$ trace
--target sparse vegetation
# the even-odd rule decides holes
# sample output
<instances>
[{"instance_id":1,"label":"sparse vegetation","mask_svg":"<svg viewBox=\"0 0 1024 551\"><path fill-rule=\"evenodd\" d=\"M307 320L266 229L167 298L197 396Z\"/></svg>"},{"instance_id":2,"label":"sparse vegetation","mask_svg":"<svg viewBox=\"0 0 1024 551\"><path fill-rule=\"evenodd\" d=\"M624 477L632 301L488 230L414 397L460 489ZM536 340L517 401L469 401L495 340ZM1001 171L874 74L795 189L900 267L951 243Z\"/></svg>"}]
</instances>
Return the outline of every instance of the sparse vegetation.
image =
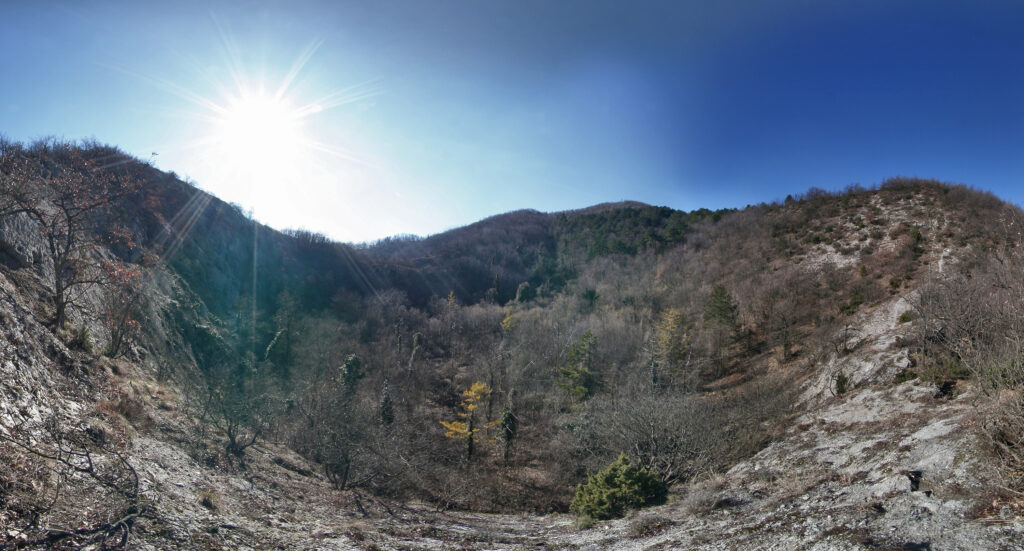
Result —
<instances>
[{"instance_id":1,"label":"sparse vegetation","mask_svg":"<svg viewBox=\"0 0 1024 551\"><path fill-rule=\"evenodd\" d=\"M0 479L0 494L5 511L3 523L12 522L21 526L12 548L88 548L125 549L131 541L135 524L141 519L154 517L154 511L144 500L140 490L138 473L126 454L127 443L121 435L110 434L97 425L51 417L40 423L0 428L0 453L7 467Z\"/></svg>"}]
</instances>

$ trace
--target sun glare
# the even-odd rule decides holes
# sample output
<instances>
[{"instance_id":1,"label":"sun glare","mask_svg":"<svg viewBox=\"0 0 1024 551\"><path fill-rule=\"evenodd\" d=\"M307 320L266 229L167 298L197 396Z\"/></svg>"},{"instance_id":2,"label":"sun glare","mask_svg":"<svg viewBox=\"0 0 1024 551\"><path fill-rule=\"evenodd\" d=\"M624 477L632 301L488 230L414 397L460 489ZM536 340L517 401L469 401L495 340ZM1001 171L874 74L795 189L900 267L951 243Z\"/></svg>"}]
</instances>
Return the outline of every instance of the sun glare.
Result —
<instances>
[{"instance_id":1,"label":"sun glare","mask_svg":"<svg viewBox=\"0 0 1024 551\"><path fill-rule=\"evenodd\" d=\"M290 168L294 169L296 159L307 140L303 133L302 124L303 110L292 107L286 99L256 93L240 95L227 101L215 123L214 139L221 163L236 174L255 177L259 180L283 177Z\"/></svg>"},{"instance_id":2,"label":"sun glare","mask_svg":"<svg viewBox=\"0 0 1024 551\"><path fill-rule=\"evenodd\" d=\"M188 176L205 190L246 209L261 222L280 227L298 227L312 222L310 213L316 211L319 218L335 224L337 209L317 211L302 201L309 197L344 197L364 183L376 167L369 157L346 146L352 141L347 129L337 124L338 116L329 112L343 105L368 101L380 94L375 81L367 81L324 92L314 84L318 79L300 77L322 40L313 41L299 54L287 71L278 71L264 63L247 62L241 47L228 35L222 32L223 56L221 63L197 68L202 86L187 89L176 82L137 74L197 108L174 112L191 132L191 138L172 148L160 159L170 162L177 160L190 167ZM349 216L351 222L359 217Z\"/></svg>"}]
</instances>

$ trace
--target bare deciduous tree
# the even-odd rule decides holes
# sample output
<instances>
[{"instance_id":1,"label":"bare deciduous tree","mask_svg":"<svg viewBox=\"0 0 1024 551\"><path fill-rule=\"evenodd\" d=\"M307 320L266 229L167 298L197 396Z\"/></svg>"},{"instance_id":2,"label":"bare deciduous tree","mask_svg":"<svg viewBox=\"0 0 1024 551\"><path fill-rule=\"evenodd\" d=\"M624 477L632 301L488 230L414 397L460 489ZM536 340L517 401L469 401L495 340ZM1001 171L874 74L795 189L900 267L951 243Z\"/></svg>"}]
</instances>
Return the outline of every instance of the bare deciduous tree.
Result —
<instances>
[{"instance_id":1,"label":"bare deciduous tree","mask_svg":"<svg viewBox=\"0 0 1024 551\"><path fill-rule=\"evenodd\" d=\"M105 236L112 239L130 239L128 232L104 218L105 211L119 199L138 188L138 184L126 164L106 167L85 156L81 148L65 146L60 158L24 150L19 147L8 146L0 150L0 216L23 214L33 221L44 240L47 254L52 264L52 300L55 310L53 322L56 327L62 327L66 321L68 308L78 305L90 285L103 282L94 253L100 241L97 225L103 219Z\"/></svg>"}]
</instances>

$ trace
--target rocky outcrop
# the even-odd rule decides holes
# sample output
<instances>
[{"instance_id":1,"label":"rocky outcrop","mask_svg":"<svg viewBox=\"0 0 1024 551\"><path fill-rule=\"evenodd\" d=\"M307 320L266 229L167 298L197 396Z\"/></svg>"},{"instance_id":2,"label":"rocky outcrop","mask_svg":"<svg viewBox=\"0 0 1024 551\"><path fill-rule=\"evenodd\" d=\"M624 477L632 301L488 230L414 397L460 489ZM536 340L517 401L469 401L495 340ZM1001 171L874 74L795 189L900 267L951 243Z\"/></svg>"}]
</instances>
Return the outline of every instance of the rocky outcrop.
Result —
<instances>
[{"instance_id":1,"label":"rocky outcrop","mask_svg":"<svg viewBox=\"0 0 1024 551\"><path fill-rule=\"evenodd\" d=\"M43 259L42 249L43 243L35 225L27 215L20 214L12 216L0 217L0 263L12 269L18 269L31 266L41 266Z\"/></svg>"}]
</instances>

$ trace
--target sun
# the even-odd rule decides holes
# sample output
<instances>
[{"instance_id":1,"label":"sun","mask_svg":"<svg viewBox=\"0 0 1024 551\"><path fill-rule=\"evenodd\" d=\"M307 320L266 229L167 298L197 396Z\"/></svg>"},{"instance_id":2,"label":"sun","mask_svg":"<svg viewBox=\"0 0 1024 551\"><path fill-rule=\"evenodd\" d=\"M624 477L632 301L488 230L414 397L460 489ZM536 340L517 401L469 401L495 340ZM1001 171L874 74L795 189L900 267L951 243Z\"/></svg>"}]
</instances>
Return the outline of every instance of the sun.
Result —
<instances>
[{"instance_id":1,"label":"sun","mask_svg":"<svg viewBox=\"0 0 1024 551\"><path fill-rule=\"evenodd\" d=\"M161 160L170 163L176 160L189 168L185 178L264 223L278 227L301 227L310 219L310 201L331 197L347 197L344 193L380 170L371 157L352 147L356 137L344 122L351 119L333 110L347 104L359 104L367 109L375 104L369 101L382 93L375 80L355 83L335 89L323 89L324 76L307 75L306 67L323 40L314 40L297 56L287 71L243 54L259 48L241 48L225 34L222 59L198 68L198 77L191 87L155 77L139 76L188 103L187 107L171 112L187 137L171 147ZM335 220L334 211L317 211L320 218Z\"/></svg>"},{"instance_id":2,"label":"sun","mask_svg":"<svg viewBox=\"0 0 1024 551\"><path fill-rule=\"evenodd\" d=\"M224 168L238 176L249 176L253 184L272 179L281 179L291 170L295 170L298 158L309 142L303 128L303 118L311 112L309 106L298 108L292 106L288 99L258 92L243 92L228 99L217 111L213 126L212 139L218 161Z\"/></svg>"}]
</instances>

